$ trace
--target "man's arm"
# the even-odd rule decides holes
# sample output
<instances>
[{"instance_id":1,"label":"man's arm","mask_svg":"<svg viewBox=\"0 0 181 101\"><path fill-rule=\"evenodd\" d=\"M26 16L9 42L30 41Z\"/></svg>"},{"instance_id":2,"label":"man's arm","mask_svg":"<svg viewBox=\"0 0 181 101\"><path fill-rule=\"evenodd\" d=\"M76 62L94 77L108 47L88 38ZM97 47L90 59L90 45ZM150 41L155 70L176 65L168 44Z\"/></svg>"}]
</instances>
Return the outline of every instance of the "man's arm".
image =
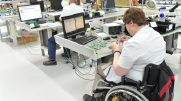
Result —
<instances>
[{"instance_id":1,"label":"man's arm","mask_svg":"<svg viewBox=\"0 0 181 101\"><path fill-rule=\"evenodd\" d=\"M115 52L114 54L113 68L114 71L116 75L121 76L122 76L126 75L129 71L131 69L126 69L121 67L118 65L118 61L120 56L120 54L121 53L117 52L114 51L120 51L120 46L119 42L115 42L112 44L112 48L113 52Z\"/></svg>"},{"instance_id":2,"label":"man's arm","mask_svg":"<svg viewBox=\"0 0 181 101\"><path fill-rule=\"evenodd\" d=\"M114 71L116 75L121 76L122 76L126 75L129 71L131 69L127 69L120 67L118 64L118 62L120 55L119 51L118 53L117 51L114 55L113 68Z\"/></svg>"},{"instance_id":3,"label":"man's arm","mask_svg":"<svg viewBox=\"0 0 181 101\"><path fill-rule=\"evenodd\" d=\"M59 18L60 21L63 21L61 19L61 15Z\"/></svg>"}]
</instances>

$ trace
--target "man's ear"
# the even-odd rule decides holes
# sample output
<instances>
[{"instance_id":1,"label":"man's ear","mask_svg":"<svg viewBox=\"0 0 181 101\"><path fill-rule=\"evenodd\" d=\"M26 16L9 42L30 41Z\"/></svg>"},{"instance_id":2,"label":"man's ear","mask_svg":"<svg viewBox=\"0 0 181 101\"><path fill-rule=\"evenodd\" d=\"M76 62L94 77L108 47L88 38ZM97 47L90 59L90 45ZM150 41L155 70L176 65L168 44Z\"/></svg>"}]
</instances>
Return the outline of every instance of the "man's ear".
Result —
<instances>
[{"instance_id":1,"label":"man's ear","mask_svg":"<svg viewBox=\"0 0 181 101\"><path fill-rule=\"evenodd\" d=\"M131 19L130 26L132 27L134 23L133 22Z\"/></svg>"}]
</instances>

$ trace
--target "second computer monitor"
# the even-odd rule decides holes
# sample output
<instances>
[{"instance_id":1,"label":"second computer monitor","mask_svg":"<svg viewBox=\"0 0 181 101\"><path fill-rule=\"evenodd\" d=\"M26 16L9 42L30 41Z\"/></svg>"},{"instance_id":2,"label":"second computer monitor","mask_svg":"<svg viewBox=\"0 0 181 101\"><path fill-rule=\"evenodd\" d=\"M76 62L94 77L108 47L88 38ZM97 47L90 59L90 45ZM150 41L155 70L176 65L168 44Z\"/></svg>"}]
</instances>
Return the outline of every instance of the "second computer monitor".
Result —
<instances>
[{"instance_id":1,"label":"second computer monitor","mask_svg":"<svg viewBox=\"0 0 181 101\"><path fill-rule=\"evenodd\" d=\"M115 7L115 0L101 0L101 3L102 9L114 9Z\"/></svg>"},{"instance_id":2,"label":"second computer monitor","mask_svg":"<svg viewBox=\"0 0 181 101\"><path fill-rule=\"evenodd\" d=\"M62 0L53 0L49 1L51 2L51 9L58 10L62 10L63 8L61 4Z\"/></svg>"},{"instance_id":3,"label":"second computer monitor","mask_svg":"<svg viewBox=\"0 0 181 101\"><path fill-rule=\"evenodd\" d=\"M32 20L39 19L43 18L41 11L40 5L38 4L34 5L30 5L22 6L18 6L18 9L21 22L22 21L27 21Z\"/></svg>"},{"instance_id":4,"label":"second computer monitor","mask_svg":"<svg viewBox=\"0 0 181 101\"><path fill-rule=\"evenodd\" d=\"M37 1L33 2L32 0L31 5L41 4L40 5L42 13L45 9L44 8L44 2L42 1Z\"/></svg>"},{"instance_id":5,"label":"second computer monitor","mask_svg":"<svg viewBox=\"0 0 181 101\"><path fill-rule=\"evenodd\" d=\"M85 34L85 24L84 13L77 13L79 14L69 15L71 16L62 17L62 23L64 35L64 38L72 38L76 36L76 35Z\"/></svg>"}]
</instances>

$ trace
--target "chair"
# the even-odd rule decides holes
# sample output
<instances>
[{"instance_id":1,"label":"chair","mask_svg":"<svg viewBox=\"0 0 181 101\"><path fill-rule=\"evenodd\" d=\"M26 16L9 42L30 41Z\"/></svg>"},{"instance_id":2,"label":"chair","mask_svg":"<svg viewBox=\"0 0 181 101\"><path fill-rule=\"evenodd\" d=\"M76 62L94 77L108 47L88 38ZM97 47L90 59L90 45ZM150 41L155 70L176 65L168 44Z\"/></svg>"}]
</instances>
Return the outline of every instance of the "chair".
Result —
<instances>
[{"instance_id":1,"label":"chair","mask_svg":"<svg viewBox=\"0 0 181 101\"><path fill-rule=\"evenodd\" d=\"M95 87L93 93L93 97L95 93L97 93L104 92L102 96L96 99L99 101L172 101L173 99L174 80L174 76L170 68L166 65L165 61L163 61L161 65L148 64L145 68L144 72L143 81L135 81L125 76L123 76L121 82L117 84L113 83L115 82L110 82L106 80L101 80L103 79L98 80ZM103 82L108 85L103 87L97 85L101 82Z\"/></svg>"}]
</instances>

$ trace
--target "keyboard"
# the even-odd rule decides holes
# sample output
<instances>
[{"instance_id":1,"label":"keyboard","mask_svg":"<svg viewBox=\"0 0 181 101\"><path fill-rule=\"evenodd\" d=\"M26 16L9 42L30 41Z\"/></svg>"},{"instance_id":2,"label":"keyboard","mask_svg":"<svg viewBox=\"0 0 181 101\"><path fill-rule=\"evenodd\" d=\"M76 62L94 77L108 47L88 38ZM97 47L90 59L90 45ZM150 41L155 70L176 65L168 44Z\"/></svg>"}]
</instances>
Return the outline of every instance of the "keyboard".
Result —
<instances>
[{"instance_id":1,"label":"keyboard","mask_svg":"<svg viewBox=\"0 0 181 101\"><path fill-rule=\"evenodd\" d=\"M46 23L46 21L37 21L37 24L42 24Z\"/></svg>"},{"instance_id":2,"label":"keyboard","mask_svg":"<svg viewBox=\"0 0 181 101\"><path fill-rule=\"evenodd\" d=\"M72 40L73 41L79 44L84 45L96 39L97 39L97 37L92 35L88 35L90 36L85 36L77 38Z\"/></svg>"}]
</instances>

